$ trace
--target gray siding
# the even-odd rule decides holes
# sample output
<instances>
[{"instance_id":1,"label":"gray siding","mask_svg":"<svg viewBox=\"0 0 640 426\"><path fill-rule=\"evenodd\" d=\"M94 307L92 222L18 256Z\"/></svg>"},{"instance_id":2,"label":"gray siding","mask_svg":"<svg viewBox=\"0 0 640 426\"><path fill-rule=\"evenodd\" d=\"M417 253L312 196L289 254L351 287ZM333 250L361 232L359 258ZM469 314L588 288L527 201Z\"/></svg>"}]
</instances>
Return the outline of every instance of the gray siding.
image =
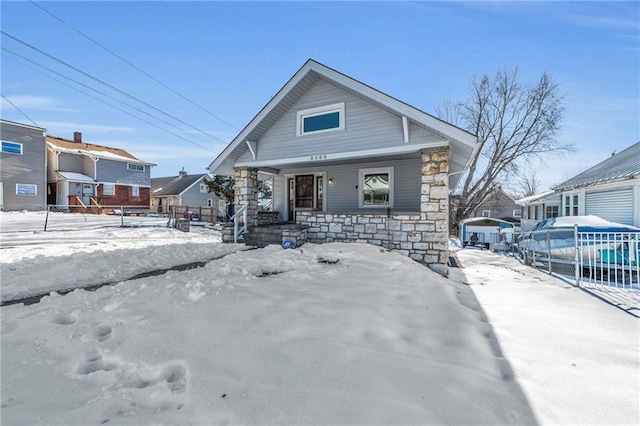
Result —
<instances>
[{"instance_id":1,"label":"gray siding","mask_svg":"<svg viewBox=\"0 0 640 426\"><path fill-rule=\"evenodd\" d=\"M0 153L0 180L3 186L3 197L2 204L8 208L12 206L46 206L46 145L43 131L1 122L0 127L0 139L5 141L21 143L23 147L22 155L6 153ZM18 183L37 185L37 195L16 195L16 187Z\"/></svg>"},{"instance_id":2,"label":"gray siding","mask_svg":"<svg viewBox=\"0 0 640 426\"><path fill-rule=\"evenodd\" d=\"M58 159L59 163L59 167L58 171L62 171L80 173L84 174L84 164L81 156L76 154L66 153L59 153Z\"/></svg>"},{"instance_id":3,"label":"gray siding","mask_svg":"<svg viewBox=\"0 0 640 426\"><path fill-rule=\"evenodd\" d=\"M357 97L323 80L319 80L300 101L296 104L257 141L257 157L260 161L284 158L374 149L405 145L401 118L388 113ZM323 106L340 102L345 102L345 129L296 137L296 115L299 110ZM410 144L436 142L442 139L410 124ZM250 161L251 157L248 152L238 161Z\"/></svg>"},{"instance_id":4,"label":"gray siding","mask_svg":"<svg viewBox=\"0 0 640 426\"><path fill-rule=\"evenodd\" d=\"M393 211L401 212L420 211L421 185L421 158L416 159L381 162L373 162L328 166L318 166L303 168L282 169L278 175L274 177L274 210L283 212L285 208L286 193L285 188L285 174L307 174L325 172L327 179L333 179L333 184L325 183L327 202L324 210L331 212L354 212L360 210L358 204L358 193L360 185L358 181L360 169L394 166L394 206ZM373 213L377 210L368 208L361 210Z\"/></svg>"},{"instance_id":5,"label":"gray siding","mask_svg":"<svg viewBox=\"0 0 640 426\"><path fill-rule=\"evenodd\" d=\"M126 162L114 161L106 159L100 159L97 164L97 176L96 180L100 182L113 183L117 182L118 184L127 185L131 185L150 186L150 166L146 165L144 171L129 170Z\"/></svg>"},{"instance_id":6,"label":"gray siding","mask_svg":"<svg viewBox=\"0 0 640 426\"><path fill-rule=\"evenodd\" d=\"M207 193L209 192L201 193L200 190L200 182L198 182L185 192L182 196L182 205L188 206L199 207L207 207L207 199L212 198L212 207L217 207L217 201L218 199L214 193Z\"/></svg>"}]
</instances>

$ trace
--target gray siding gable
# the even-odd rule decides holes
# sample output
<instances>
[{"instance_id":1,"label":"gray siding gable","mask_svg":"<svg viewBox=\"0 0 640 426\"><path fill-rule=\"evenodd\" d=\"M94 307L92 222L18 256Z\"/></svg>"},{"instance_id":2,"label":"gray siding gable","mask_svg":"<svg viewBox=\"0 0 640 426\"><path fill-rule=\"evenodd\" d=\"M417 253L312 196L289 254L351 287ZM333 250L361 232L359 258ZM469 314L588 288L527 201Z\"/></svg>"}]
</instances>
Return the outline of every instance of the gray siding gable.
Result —
<instances>
[{"instance_id":1,"label":"gray siding gable","mask_svg":"<svg viewBox=\"0 0 640 426\"><path fill-rule=\"evenodd\" d=\"M115 161L102 158L97 163L97 181L101 182L122 184L127 185L150 186L150 166L144 165L145 171L128 170L128 162ZM134 160L132 163L136 163Z\"/></svg>"},{"instance_id":2,"label":"gray siding gable","mask_svg":"<svg viewBox=\"0 0 640 426\"><path fill-rule=\"evenodd\" d=\"M314 86L257 141L257 160L261 161L295 157L300 157L378 149L382 149L387 147L440 142L444 139L416 126L410 126L410 136L408 145L404 143L402 118L381 109L362 99L320 78ZM296 136L297 111L333 104L345 102L345 130L338 130L316 134ZM246 152L241 158L239 162L252 160L251 152Z\"/></svg>"}]
</instances>

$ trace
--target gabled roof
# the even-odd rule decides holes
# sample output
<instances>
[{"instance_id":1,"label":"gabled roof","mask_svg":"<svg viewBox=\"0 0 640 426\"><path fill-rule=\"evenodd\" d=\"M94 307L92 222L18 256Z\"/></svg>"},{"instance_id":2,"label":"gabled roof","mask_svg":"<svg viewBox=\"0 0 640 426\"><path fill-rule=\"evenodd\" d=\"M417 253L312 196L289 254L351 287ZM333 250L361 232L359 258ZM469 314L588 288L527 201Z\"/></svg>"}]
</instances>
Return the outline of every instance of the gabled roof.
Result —
<instances>
[{"instance_id":1,"label":"gabled roof","mask_svg":"<svg viewBox=\"0 0 640 426\"><path fill-rule=\"evenodd\" d=\"M628 148L608 158L600 163L555 187L555 191L564 191L576 188L611 182L618 181L640 177L640 142L638 142Z\"/></svg>"},{"instance_id":2,"label":"gabled roof","mask_svg":"<svg viewBox=\"0 0 640 426\"><path fill-rule=\"evenodd\" d=\"M15 122L3 119L0 119L0 124L10 125L20 127L36 130L40 130L41 131L46 132L46 129L43 128L22 123Z\"/></svg>"},{"instance_id":3,"label":"gabled roof","mask_svg":"<svg viewBox=\"0 0 640 426\"><path fill-rule=\"evenodd\" d=\"M213 174L233 175L233 164L248 150L246 141L257 141L288 111L298 102L317 81L321 79L334 85L397 117L406 117L411 123L442 137L450 142L450 170L463 169L466 164L471 153L476 146L477 138L473 135L464 130L439 119L356 80L313 60L309 59L281 89L233 140L209 166L208 170Z\"/></svg>"},{"instance_id":4,"label":"gabled roof","mask_svg":"<svg viewBox=\"0 0 640 426\"><path fill-rule=\"evenodd\" d=\"M123 149L110 147L82 142L76 142L72 140L51 136L46 136L46 142L53 150L63 152L79 155L85 155L112 160L154 166L156 164L141 161Z\"/></svg>"},{"instance_id":5,"label":"gabled roof","mask_svg":"<svg viewBox=\"0 0 640 426\"><path fill-rule=\"evenodd\" d=\"M151 197L158 196L176 196L182 194L203 179L209 176L206 174L199 174L189 175L153 178L151 180Z\"/></svg>"}]
</instances>

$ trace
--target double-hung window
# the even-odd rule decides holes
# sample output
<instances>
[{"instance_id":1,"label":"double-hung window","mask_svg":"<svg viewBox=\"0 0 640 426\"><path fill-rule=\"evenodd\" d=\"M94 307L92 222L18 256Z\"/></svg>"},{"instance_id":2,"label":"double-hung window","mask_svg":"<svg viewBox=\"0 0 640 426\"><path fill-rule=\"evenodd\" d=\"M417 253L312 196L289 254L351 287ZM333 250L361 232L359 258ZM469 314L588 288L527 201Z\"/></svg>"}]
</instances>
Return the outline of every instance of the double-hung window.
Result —
<instances>
[{"instance_id":1,"label":"double-hung window","mask_svg":"<svg viewBox=\"0 0 640 426\"><path fill-rule=\"evenodd\" d=\"M107 196L111 196L115 195L115 185L113 184L103 184L103 195Z\"/></svg>"},{"instance_id":2,"label":"double-hung window","mask_svg":"<svg viewBox=\"0 0 640 426\"><path fill-rule=\"evenodd\" d=\"M571 195L565 195L565 216L577 216L579 212L579 194L575 194Z\"/></svg>"},{"instance_id":3,"label":"double-hung window","mask_svg":"<svg viewBox=\"0 0 640 426\"><path fill-rule=\"evenodd\" d=\"M132 186L132 197L139 197L139 186Z\"/></svg>"},{"instance_id":4,"label":"double-hung window","mask_svg":"<svg viewBox=\"0 0 640 426\"><path fill-rule=\"evenodd\" d=\"M343 102L324 106L297 111L296 122L296 135L301 136L310 134L314 134L345 129L345 103Z\"/></svg>"},{"instance_id":5,"label":"double-hung window","mask_svg":"<svg viewBox=\"0 0 640 426\"><path fill-rule=\"evenodd\" d=\"M23 153L23 146L21 143L5 141L1 141L1 152L22 155Z\"/></svg>"},{"instance_id":6,"label":"double-hung window","mask_svg":"<svg viewBox=\"0 0 640 426\"><path fill-rule=\"evenodd\" d=\"M385 168L367 169L359 169L359 208L394 208L394 167L386 167Z\"/></svg>"}]
</instances>

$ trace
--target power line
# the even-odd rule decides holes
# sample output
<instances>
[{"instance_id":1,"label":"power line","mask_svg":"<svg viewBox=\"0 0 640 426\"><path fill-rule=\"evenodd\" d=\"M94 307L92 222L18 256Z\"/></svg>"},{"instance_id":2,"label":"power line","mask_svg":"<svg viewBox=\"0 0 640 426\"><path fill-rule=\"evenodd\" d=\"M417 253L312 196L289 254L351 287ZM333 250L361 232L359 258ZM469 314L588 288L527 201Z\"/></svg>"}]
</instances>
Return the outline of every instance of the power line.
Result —
<instances>
[{"instance_id":1,"label":"power line","mask_svg":"<svg viewBox=\"0 0 640 426\"><path fill-rule=\"evenodd\" d=\"M118 92L125 96L135 100L152 109L204 134L221 142L227 143L221 139L170 114L157 108L142 100L119 89L114 86L99 79L49 54L36 47L13 36L0 29L0 33L23 45L28 47L45 56L72 69L77 72Z\"/></svg>"},{"instance_id":2,"label":"power line","mask_svg":"<svg viewBox=\"0 0 640 426\"><path fill-rule=\"evenodd\" d=\"M42 72L28 65L21 63L13 58L9 57L5 57L8 59L13 60L23 66L41 74L68 87L102 103L148 124L174 136L185 141L193 144L215 154L217 152L208 148L193 141L187 139L179 135L140 117L101 99L83 91L63 81ZM3 50L7 50L4 47Z\"/></svg>"},{"instance_id":3,"label":"power line","mask_svg":"<svg viewBox=\"0 0 640 426\"><path fill-rule=\"evenodd\" d=\"M133 105L127 103L87 85L62 74L45 66L23 56L4 47L0 47L1 51L7 52L28 62L46 70L51 73L59 76L67 80L77 84L103 96L104 96L148 116L178 130L182 131L184 130ZM106 105L112 106L110 103Z\"/></svg>"},{"instance_id":4,"label":"power line","mask_svg":"<svg viewBox=\"0 0 640 426\"><path fill-rule=\"evenodd\" d=\"M152 80L161 85L188 102L213 117L237 131L236 127L188 98L161 81L149 74L120 55L112 50L108 48L62 19L47 9L31 0L29 2L79 34L90 41L103 49Z\"/></svg>"},{"instance_id":5,"label":"power line","mask_svg":"<svg viewBox=\"0 0 640 426\"><path fill-rule=\"evenodd\" d=\"M12 102L3 94L0 93L0 96L4 99L17 110L23 115L36 126L39 127L41 127L34 121L25 113Z\"/></svg>"}]
</instances>

